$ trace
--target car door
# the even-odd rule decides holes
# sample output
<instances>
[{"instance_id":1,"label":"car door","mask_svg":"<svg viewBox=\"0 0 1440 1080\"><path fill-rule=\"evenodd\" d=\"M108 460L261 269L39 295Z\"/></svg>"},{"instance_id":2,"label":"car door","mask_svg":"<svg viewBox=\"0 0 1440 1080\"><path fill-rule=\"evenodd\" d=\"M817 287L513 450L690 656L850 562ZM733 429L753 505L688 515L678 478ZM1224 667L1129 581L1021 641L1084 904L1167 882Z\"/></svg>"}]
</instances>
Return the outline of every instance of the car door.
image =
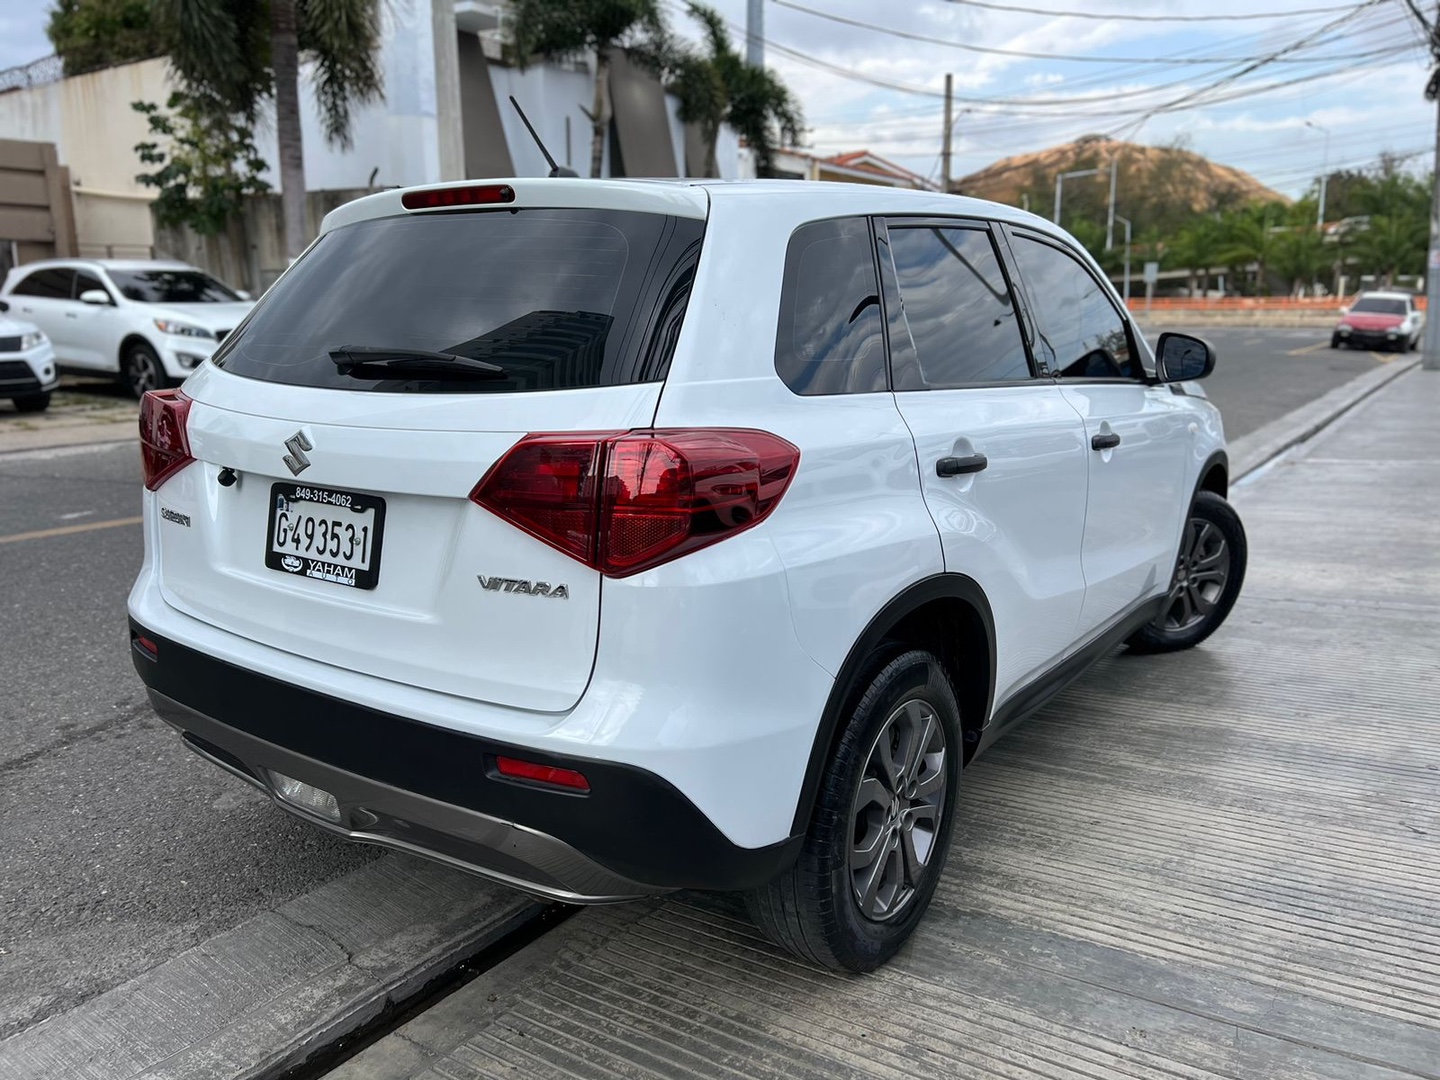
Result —
<instances>
[{"instance_id":1,"label":"car door","mask_svg":"<svg viewBox=\"0 0 1440 1080\"><path fill-rule=\"evenodd\" d=\"M71 303L74 270L68 267L49 266L34 270L19 280L11 291L10 296L15 309L20 316L38 326L52 341L57 363L68 364L72 362L72 350L68 342L66 313Z\"/></svg>"},{"instance_id":2,"label":"car door","mask_svg":"<svg viewBox=\"0 0 1440 1080\"><path fill-rule=\"evenodd\" d=\"M946 570L974 578L990 600L996 635L996 705L1071 649L1085 591L1080 556L1088 467L1081 420L1050 379L1031 366L1022 317L990 226L978 220L893 218L876 227L895 397L915 440L925 501L940 533Z\"/></svg>"},{"instance_id":3,"label":"car door","mask_svg":"<svg viewBox=\"0 0 1440 1080\"><path fill-rule=\"evenodd\" d=\"M96 274L84 269L77 269L74 277L73 296L74 302L64 314L66 336L75 356L70 362L73 366L116 373L119 369L119 344L124 335L121 325L121 313L115 304L114 294ZM91 289L103 291L111 298L108 305L86 304L78 298Z\"/></svg>"},{"instance_id":4,"label":"car door","mask_svg":"<svg viewBox=\"0 0 1440 1080\"><path fill-rule=\"evenodd\" d=\"M1193 433L1191 413L1167 385L1154 383L1145 371L1134 329L1110 290L1081 255L1055 238L1013 228L1007 238L1030 300L1036 325L1036 358L1057 375L1060 391L1083 420L1088 451L1088 490L1082 558L1086 588L1079 626L1081 637L1090 635L1170 585L1188 498L1187 465Z\"/></svg>"}]
</instances>

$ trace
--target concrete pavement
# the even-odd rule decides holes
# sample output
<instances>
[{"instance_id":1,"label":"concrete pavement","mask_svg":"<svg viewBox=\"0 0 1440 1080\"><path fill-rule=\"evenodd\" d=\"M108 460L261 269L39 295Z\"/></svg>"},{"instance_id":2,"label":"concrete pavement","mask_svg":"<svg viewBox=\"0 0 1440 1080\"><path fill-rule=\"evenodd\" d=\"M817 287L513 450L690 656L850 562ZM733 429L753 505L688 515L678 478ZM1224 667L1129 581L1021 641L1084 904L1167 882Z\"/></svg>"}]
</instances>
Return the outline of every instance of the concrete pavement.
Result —
<instances>
[{"instance_id":1,"label":"concrete pavement","mask_svg":"<svg viewBox=\"0 0 1440 1080\"><path fill-rule=\"evenodd\" d=\"M764 942L729 898L695 897L582 913L330 1073L334 1080L506 1077L912 1077L916 1075L1377 1080L1440 1076L1440 544L1440 374L1406 372L1232 492L1250 534L1251 560L1246 589L1225 627L1197 650L1166 657L1113 656L966 772L954 850L933 907L913 941L887 968L870 977L839 977L796 962Z\"/></svg>"}]
</instances>

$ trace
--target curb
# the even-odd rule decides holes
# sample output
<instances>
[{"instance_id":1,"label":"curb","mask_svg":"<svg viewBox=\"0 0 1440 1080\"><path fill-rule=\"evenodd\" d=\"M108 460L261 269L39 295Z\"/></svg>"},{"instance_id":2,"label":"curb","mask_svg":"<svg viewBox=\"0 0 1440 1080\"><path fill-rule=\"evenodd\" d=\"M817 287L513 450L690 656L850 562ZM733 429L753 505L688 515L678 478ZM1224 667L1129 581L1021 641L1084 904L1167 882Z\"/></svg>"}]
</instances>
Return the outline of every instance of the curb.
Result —
<instances>
[{"instance_id":1,"label":"curb","mask_svg":"<svg viewBox=\"0 0 1440 1080\"><path fill-rule=\"evenodd\" d=\"M316 1054L425 996L430 984L540 918L547 905L512 890L411 856L389 855L200 943L133 979L0 1042L0 1078L87 1080L257 1080L296 1068Z\"/></svg>"},{"instance_id":2,"label":"curb","mask_svg":"<svg viewBox=\"0 0 1440 1080\"><path fill-rule=\"evenodd\" d=\"M1364 374L1250 433L1229 443L1228 449L1231 465L1231 485L1256 471L1296 445L1309 439L1366 399L1400 376L1418 367L1421 361L1417 357L1390 363Z\"/></svg>"}]
</instances>

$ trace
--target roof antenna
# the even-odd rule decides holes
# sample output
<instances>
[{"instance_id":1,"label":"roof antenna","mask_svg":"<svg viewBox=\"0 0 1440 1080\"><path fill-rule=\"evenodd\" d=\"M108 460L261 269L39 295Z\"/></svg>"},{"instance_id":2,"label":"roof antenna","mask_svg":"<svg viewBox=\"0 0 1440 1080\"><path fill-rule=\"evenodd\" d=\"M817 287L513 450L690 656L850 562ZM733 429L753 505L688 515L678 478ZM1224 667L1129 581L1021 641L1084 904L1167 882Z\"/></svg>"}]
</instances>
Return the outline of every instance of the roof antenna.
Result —
<instances>
[{"instance_id":1,"label":"roof antenna","mask_svg":"<svg viewBox=\"0 0 1440 1080\"><path fill-rule=\"evenodd\" d=\"M525 125L535 143L551 168L548 177L569 177L578 178L578 174L572 169L558 165L545 146L513 94L508 97Z\"/></svg>"}]
</instances>

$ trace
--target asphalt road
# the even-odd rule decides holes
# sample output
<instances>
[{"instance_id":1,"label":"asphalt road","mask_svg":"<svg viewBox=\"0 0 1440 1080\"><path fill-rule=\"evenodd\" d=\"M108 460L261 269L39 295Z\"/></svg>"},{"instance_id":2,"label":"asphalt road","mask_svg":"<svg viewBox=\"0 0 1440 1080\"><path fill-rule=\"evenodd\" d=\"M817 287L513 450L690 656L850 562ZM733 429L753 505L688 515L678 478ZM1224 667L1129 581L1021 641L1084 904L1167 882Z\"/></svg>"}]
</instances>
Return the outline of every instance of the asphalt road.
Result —
<instances>
[{"instance_id":1,"label":"asphalt road","mask_svg":"<svg viewBox=\"0 0 1440 1080\"><path fill-rule=\"evenodd\" d=\"M139 515L139 465L133 444L0 456L0 606L6 642L0 666L0 1005L0 1039L118 984L181 951L377 857L376 850L343 843L284 815L239 781L194 757L150 711L128 656L124 600L142 558L140 530L135 524L107 525ZM1282 330L1207 331L1221 359L1206 389L1224 412L1229 436L1242 435L1391 358L1327 349L1328 332ZM0 405L0 436L17 415Z\"/></svg>"}]
</instances>

